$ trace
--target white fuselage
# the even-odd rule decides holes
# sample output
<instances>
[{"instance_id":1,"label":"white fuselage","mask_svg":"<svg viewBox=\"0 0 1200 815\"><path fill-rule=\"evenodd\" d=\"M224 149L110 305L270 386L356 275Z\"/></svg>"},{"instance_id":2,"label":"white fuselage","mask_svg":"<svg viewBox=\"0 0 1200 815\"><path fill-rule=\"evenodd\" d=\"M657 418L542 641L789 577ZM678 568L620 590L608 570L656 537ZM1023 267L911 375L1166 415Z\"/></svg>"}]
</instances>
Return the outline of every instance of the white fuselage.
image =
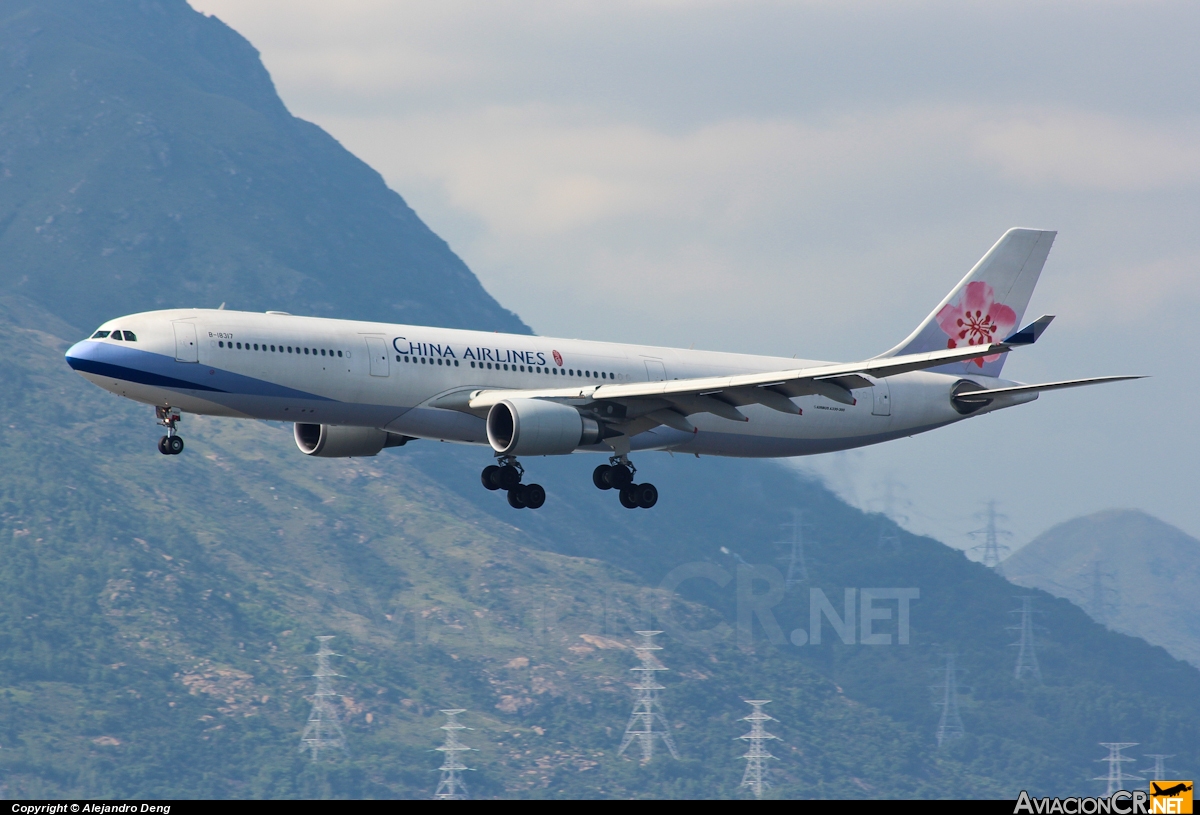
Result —
<instances>
[{"instance_id":1,"label":"white fuselage","mask_svg":"<svg viewBox=\"0 0 1200 815\"><path fill-rule=\"evenodd\" d=\"M173 310L135 314L107 322L101 330L133 332L135 341L92 338L74 345L66 355L71 366L99 387L134 400L193 413L303 423L373 427L409 437L488 445L483 417L431 404L457 392L577 387L584 391L605 384L769 372L819 364L795 359L284 315L215 310ZM853 406L814 395L794 398L802 414L792 415L755 404L740 408L749 421L736 421L706 413L691 415L694 433L659 426L631 438L629 448L744 457L784 457L826 452L871 444L928 430L967 418L955 410L949 395L962 376L921 371L872 380L875 387L855 389ZM1001 398L971 416L1037 398L1036 393ZM979 384L994 388L1001 380L972 375ZM611 448L599 443L586 449L612 453Z\"/></svg>"}]
</instances>

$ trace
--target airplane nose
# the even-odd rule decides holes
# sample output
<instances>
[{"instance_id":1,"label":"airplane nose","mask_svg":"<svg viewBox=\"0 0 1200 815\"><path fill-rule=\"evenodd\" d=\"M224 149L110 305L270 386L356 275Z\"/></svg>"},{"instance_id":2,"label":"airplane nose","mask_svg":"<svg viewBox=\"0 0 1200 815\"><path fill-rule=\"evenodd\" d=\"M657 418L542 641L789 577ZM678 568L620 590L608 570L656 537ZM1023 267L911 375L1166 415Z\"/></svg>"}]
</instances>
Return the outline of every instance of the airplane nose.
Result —
<instances>
[{"instance_id":1,"label":"airplane nose","mask_svg":"<svg viewBox=\"0 0 1200 815\"><path fill-rule=\"evenodd\" d=\"M65 358L68 365L74 369L78 369L78 363L81 358L81 350L86 341L81 341L71 346L65 353Z\"/></svg>"}]
</instances>

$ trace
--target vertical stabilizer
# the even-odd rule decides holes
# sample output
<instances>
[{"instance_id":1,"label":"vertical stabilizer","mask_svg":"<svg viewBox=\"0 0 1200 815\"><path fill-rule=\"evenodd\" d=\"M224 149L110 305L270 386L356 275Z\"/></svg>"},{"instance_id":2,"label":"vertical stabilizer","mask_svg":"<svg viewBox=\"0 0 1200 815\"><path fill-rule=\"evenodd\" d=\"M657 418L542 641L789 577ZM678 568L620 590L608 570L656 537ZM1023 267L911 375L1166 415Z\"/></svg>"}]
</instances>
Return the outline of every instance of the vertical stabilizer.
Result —
<instances>
[{"instance_id":1,"label":"vertical stabilizer","mask_svg":"<svg viewBox=\"0 0 1200 815\"><path fill-rule=\"evenodd\" d=\"M1055 237L1055 231L1014 228L1007 231L966 276L907 339L881 356L887 357L997 342L1018 329ZM931 370L962 375L971 374L999 377L1006 355L992 355L961 363L953 363Z\"/></svg>"}]
</instances>

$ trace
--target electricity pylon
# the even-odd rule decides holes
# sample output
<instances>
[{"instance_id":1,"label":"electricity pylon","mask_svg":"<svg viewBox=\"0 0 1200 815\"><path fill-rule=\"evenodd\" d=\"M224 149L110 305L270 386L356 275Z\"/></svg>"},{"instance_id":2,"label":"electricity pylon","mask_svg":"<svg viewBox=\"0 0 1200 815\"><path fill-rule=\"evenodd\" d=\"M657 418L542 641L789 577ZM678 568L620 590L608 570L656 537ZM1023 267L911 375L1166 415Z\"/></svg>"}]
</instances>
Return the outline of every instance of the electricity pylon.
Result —
<instances>
[{"instance_id":1,"label":"electricity pylon","mask_svg":"<svg viewBox=\"0 0 1200 815\"><path fill-rule=\"evenodd\" d=\"M1034 596L1024 595L1018 597L1022 604L1021 608L1010 613L1022 615L1020 625L1008 627L1008 630L1015 630L1021 632L1018 642L1009 645L1019 649L1014 675L1018 681L1031 676L1037 683L1042 684L1042 678L1035 648L1033 614L1037 613L1033 608Z\"/></svg>"},{"instance_id":2,"label":"electricity pylon","mask_svg":"<svg viewBox=\"0 0 1200 815\"><path fill-rule=\"evenodd\" d=\"M751 728L750 732L738 738L749 742L749 749L743 757L747 762L740 786L749 788L757 799L761 799L766 788L770 786L766 761L776 758L765 747L765 742L779 738L766 732L764 726L766 721L777 721L761 709L771 700L744 700L753 707L751 714L741 719L750 722Z\"/></svg>"},{"instance_id":3,"label":"electricity pylon","mask_svg":"<svg viewBox=\"0 0 1200 815\"><path fill-rule=\"evenodd\" d=\"M663 650L653 642L653 637L663 632L657 631L636 631L642 639L641 645L634 646L634 650L641 661L641 665L631 670L639 672L639 682L634 686L635 704L617 754L621 755L635 739L640 743L643 764L652 759L654 742L659 738L664 742L673 758L680 759L676 747L669 731L669 725L661 710L657 697L657 691L664 689L656 680L656 672L668 670L654 655L654 651Z\"/></svg>"},{"instance_id":4,"label":"electricity pylon","mask_svg":"<svg viewBox=\"0 0 1200 815\"><path fill-rule=\"evenodd\" d=\"M447 722L439 728L446 733L444 745L434 749L444 754L443 763L439 769L441 773L434 799L449 800L466 800L468 796L467 786L459 773L470 770L462 761L459 754L472 749L461 744L458 739L458 732L468 728L457 721L457 716L465 711L465 709L447 709L439 711L447 716Z\"/></svg>"},{"instance_id":5,"label":"electricity pylon","mask_svg":"<svg viewBox=\"0 0 1200 815\"><path fill-rule=\"evenodd\" d=\"M805 556L805 528L810 526L803 521L805 510L792 509L792 521L782 525L784 529L791 529L790 541L786 539L778 543L783 546L788 547L788 552L779 559L788 563L785 581L785 586L789 589L800 583L806 583L809 579Z\"/></svg>"},{"instance_id":6,"label":"electricity pylon","mask_svg":"<svg viewBox=\"0 0 1200 815\"><path fill-rule=\"evenodd\" d=\"M941 693L941 699L933 704L942 709L936 732L937 743L940 748L945 742L963 737L965 730L959 712L957 673L954 652L944 654L945 661L942 682L932 688Z\"/></svg>"},{"instance_id":7,"label":"electricity pylon","mask_svg":"<svg viewBox=\"0 0 1200 815\"><path fill-rule=\"evenodd\" d=\"M1111 620L1112 614L1116 611L1119 597L1117 589L1109 584L1117 579L1112 573L1103 571L1101 562L1098 560L1093 562L1089 575L1090 583L1089 602L1088 612L1093 619L1103 625L1108 626Z\"/></svg>"},{"instance_id":8,"label":"electricity pylon","mask_svg":"<svg viewBox=\"0 0 1200 815\"><path fill-rule=\"evenodd\" d=\"M999 536L1012 536L1009 531L998 529L997 520L1008 517L996 512L996 500L989 500L984 515L985 527L967 533L972 537L984 536L984 543L971 548L970 552L982 552L981 561L988 568L996 568L1002 559L1001 552L1007 553L1011 550L1007 545L998 543Z\"/></svg>"},{"instance_id":9,"label":"electricity pylon","mask_svg":"<svg viewBox=\"0 0 1200 815\"><path fill-rule=\"evenodd\" d=\"M1156 781L1166 780L1166 775L1165 760L1174 757L1174 755L1154 754L1146 754L1145 757L1154 759L1154 765L1153 769L1141 770L1141 772L1145 772L1152 773L1153 777L1151 780Z\"/></svg>"},{"instance_id":10,"label":"electricity pylon","mask_svg":"<svg viewBox=\"0 0 1200 815\"><path fill-rule=\"evenodd\" d=\"M1092 780L1107 781L1106 796L1110 796L1115 792L1124 788L1124 781L1141 781L1146 780L1141 777L1124 773L1123 763L1136 761L1132 758L1126 757L1121 754L1121 750L1138 745L1135 743L1101 743L1101 745L1109 749L1109 756L1096 761L1108 763L1108 771L1106 775L1096 777Z\"/></svg>"},{"instance_id":11,"label":"electricity pylon","mask_svg":"<svg viewBox=\"0 0 1200 815\"><path fill-rule=\"evenodd\" d=\"M338 675L329 668L329 656L337 655L329 649L328 642L333 636L320 636L316 638L321 644L316 656L318 665L317 672L313 675L317 680L317 687L307 725L303 733L300 747L301 751L310 750L312 760L318 760L321 750L337 749L348 755L345 738L338 719L338 714L331 701L337 694L332 690L330 678Z\"/></svg>"}]
</instances>

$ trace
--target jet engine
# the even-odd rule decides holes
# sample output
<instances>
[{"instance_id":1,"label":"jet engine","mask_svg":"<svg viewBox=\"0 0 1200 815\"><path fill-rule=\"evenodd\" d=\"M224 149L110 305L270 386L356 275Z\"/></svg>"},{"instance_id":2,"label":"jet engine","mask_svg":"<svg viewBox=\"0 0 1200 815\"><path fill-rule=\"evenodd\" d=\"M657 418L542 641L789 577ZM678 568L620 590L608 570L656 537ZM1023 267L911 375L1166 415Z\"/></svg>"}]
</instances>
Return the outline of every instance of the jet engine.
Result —
<instances>
[{"instance_id":1,"label":"jet engine","mask_svg":"<svg viewBox=\"0 0 1200 815\"><path fill-rule=\"evenodd\" d=\"M553 455L568 454L581 446L594 444L603 438L601 427L596 420L584 416L573 407L554 402L534 399L511 399L496 403L489 411L486 424L488 440L495 451L507 455Z\"/></svg>"},{"instance_id":2,"label":"jet engine","mask_svg":"<svg viewBox=\"0 0 1200 815\"><path fill-rule=\"evenodd\" d=\"M317 457L367 457L377 455L383 448L405 445L410 437L390 433L375 428L318 424L296 423L294 427L294 435L297 446L304 454Z\"/></svg>"}]
</instances>

